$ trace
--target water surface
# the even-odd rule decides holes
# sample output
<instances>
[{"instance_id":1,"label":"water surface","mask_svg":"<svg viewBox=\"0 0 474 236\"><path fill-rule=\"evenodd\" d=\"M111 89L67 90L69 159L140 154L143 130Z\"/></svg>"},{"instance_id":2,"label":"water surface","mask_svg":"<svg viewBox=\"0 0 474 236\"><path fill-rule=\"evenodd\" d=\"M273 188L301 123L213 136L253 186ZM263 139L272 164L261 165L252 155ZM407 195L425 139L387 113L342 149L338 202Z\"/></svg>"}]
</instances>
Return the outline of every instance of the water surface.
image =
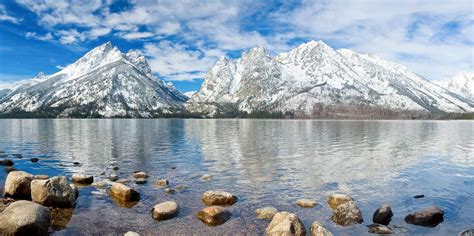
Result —
<instances>
[{"instance_id":1,"label":"water surface","mask_svg":"<svg viewBox=\"0 0 474 236\"><path fill-rule=\"evenodd\" d=\"M395 214L391 224L401 226L403 234L440 235L455 235L463 230L474 227L474 121L322 121L300 120L193 120L171 119L141 120L0 120L0 148L5 154L22 153L23 159L12 158L16 168L35 174L64 175L69 177L74 173L94 174L96 181L106 181L106 176L115 172L122 178L130 178L134 170L147 171L151 177L146 185L133 185L141 194L142 200L131 208L124 208L112 201L105 191L91 186L81 188L77 206L62 222L54 227L53 235L83 234L88 235L120 234L130 230L150 235L167 234L187 235L192 234L209 235L262 234L270 221L255 219L254 209L271 205L278 209L296 213L308 228L313 220L320 220L336 235L368 235L366 225L372 223L372 214L382 203L390 203ZM230 208L232 219L218 227L207 227L194 216L204 206L200 199L203 192L214 189L229 191L238 196L240 200ZM330 221L331 211L326 203L327 195L338 192L350 194L362 211L365 223L341 228ZM407 213L434 204L445 210L445 221L433 229L404 224L403 219ZM150 210L156 203L171 199L177 201L182 209L179 217L158 223L151 218ZM153 180L168 178L172 187L185 184L188 188L171 195L164 194L163 189L153 185ZM294 204L298 198L310 198L319 202L315 208L303 209ZM213 175L212 181L204 181L199 178L204 173ZM0 170L0 189L7 174ZM32 156L41 159L37 164L29 161ZM424 194L426 198L414 199L417 194ZM111 165L120 167L119 171L112 171ZM73 166L74 161L81 162L80 166ZM105 170L105 176L98 175Z\"/></svg>"}]
</instances>

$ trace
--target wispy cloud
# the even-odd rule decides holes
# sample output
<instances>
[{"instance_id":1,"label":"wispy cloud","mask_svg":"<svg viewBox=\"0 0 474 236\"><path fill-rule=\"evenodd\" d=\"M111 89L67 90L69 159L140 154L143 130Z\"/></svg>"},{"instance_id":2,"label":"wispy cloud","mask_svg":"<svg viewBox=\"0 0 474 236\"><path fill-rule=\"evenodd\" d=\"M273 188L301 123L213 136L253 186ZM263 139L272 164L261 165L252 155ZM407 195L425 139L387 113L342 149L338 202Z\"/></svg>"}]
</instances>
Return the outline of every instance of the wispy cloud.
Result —
<instances>
[{"instance_id":1,"label":"wispy cloud","mask_svg":"<svg viewBox=\"0 0 474 236\"><path fill-rule=\"evenodd\" d=\"M38 1L18 0L16 1L38 15L39 24L50 32L42 36L31 31L27 37L73 45L103 37L111 36L130 41L138 41L143 43L143 49L151 59L153 71L169 78L178 80L191 79L202 75L215 61L216 57L258 45L264 46L274 52L282 52L303 41L315 39L321 39L336 47L346 47L364 53L373 53L406 65L414 71L427 77L437 79L451 76L462 70L472 71L474 67L474 5L472 0L399 0L395 1L365 0L350 2L343 0L311 0L298 2L274 1L170 1L131 1L125 8L112 10L112 1L36 0ZM6 15L5 11L0 6L0 15Z\"/></svg>"},{"instance_id":2,"label":"wispy cloud","mask_svg":"<svg viewBox=\"0 0 474 236\"><path fill-rule=\"evenodd\" d=\"M0 4L0 21L7 21L16 24L20 23L21 19L22 18L17 18L7 13L5 6Z\"/></svg>"}]
</instances>

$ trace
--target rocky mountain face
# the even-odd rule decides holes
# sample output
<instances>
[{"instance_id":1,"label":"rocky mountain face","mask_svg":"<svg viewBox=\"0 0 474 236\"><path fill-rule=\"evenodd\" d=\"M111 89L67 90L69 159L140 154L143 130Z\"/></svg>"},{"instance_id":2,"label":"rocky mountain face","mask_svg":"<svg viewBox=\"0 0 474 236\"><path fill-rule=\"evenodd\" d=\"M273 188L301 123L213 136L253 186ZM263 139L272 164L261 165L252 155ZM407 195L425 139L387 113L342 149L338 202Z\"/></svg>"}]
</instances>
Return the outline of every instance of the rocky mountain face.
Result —
<instances>
[{"instance_id":1,"label":"rocky mountain face","mask_svg":"<svg viewBox=\"0 0 474 236\"><path fill-rule=\"evenodd\" d=\"M443 88L410 71L405 67L373 55L360 54L347 49L335 50L321 41L310 41L292 50L273 57L262 47L253 48L236 60L221 58L209 71L199 91L192 95L186 105L189 111L215 116L227 112L238 111L251 113L257 111L291 113L299 117L387 117L405 114L449 112L474 112L474 101L468 98Z\"/></svg>"},{"instance_id":2,"label":"rocky mountain face","mask_svg":"<svg viewBox=\"0 0 474 236\"><path fill-rule=\"evenodd\" d=\"M474 101L474 73L470 72L461 72L457 74L457 75L450 79L439 81L435 81L435 83L448 90L454 93L456 93L469 99Z\"/></svg>"},{"instance_id":3,"label":"rocky mountain face","mask_svg":"<svg viewBox=\"0 0 474 236\"><path fill-rule=\"evenodd\" d=\"M187 97L174 88L171 84L166 84L152 75L151 69L146 60L138 51L132 50L127 53L123 53L109 42L91 50L81 58L55 74L49 75L40 74L29 82L21 84L0 99L0 112L4 114L11 114L43 116L117 117L152 117L183 110Z\"/></svg>"}]
</instances>

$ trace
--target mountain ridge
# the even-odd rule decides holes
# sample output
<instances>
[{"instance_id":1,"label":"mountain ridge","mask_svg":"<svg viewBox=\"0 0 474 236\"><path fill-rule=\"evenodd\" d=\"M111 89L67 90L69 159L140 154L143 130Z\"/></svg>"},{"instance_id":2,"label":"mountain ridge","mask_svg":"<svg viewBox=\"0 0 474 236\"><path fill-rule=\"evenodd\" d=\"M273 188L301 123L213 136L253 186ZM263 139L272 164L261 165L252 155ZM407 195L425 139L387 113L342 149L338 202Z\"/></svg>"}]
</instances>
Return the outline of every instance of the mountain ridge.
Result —
<instances>
[{"instance_id":1,"label":"mountain ridge","mask_svg":"<svg viewBox=\"0 0 474 236\"><path fill-rule=\"evenodd\" d=\"M201 88L188 101L186 105L190 111L206 114L211 117L226 111L221 107L230 107L239 111L250 113L258 111L299 113L300 117L313 118L322 116L320 110L327 106L338 107L366 107L376 110L427 112L474 112L474 102L444 89L420 76L410 71L405 67L396 63L371 55L357 53L347 49L335 50L323 42L310 41L291 50L272 57L261 46L251 49L236 60L231 60L223 58L214 65L206 76Z\"/></svg>"}]
</instances>

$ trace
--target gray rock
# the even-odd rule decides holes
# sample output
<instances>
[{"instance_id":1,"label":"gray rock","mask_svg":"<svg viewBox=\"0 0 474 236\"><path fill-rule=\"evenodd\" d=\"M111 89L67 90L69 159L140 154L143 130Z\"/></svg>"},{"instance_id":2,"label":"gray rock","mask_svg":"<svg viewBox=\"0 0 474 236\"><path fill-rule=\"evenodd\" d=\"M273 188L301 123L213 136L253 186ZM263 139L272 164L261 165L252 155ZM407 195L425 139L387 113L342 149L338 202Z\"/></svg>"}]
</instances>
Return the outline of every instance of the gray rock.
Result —
<instances>
[{"instance_id":1,"label":"gray rock","mask_svg":"<svg viewBox=\"0 0 474 236\"><path fill-rule=\"evenodd\" d=\"M272 219L274 216L278 211L276 208L272 207L265 207L261 208L255 210L258 219Z\"/></svg>"},{"instance_id":2,"label":"gray rock","mask_svg":"<svg viewBox=\"0 0 474 236\"><path fill-rule=\"evenodd\" d=\"M303 223L295 214L287 212L277 212L270 223L267 227L265 231L265 235L270 236L302 236L306 235L305 227Z\"/></svg>"},{"instance_id":3,"label":"gray rock","mask_svg":"<svg viewBox=\"0 0 474 236\"><path fill-rule=\"evenodd\" d=\"M333 222L343 226L348 226L354 224L359 224L363 222L362 214L360 210L355 204L353 201L350 201L340 205L334 210L333 215L331 218Z\"/></svg>"},{"instance_id":4,"label":"gray rock","mask_svg":"<svg viewBox=\"0 0 474 236\"><path fill-rule=\"evenodd\" d=\"M393 230L389 227L385 225L379 224L373 224L366 226L370 229L368 231L369 233L378 234L393 234Z\"/></svg>"},{"instance_id":5,"label":"gray rock","mask_svg":"<svg viewBox=\"0 0 474 236\"><path fill-rule=\"evenodd\" d=\"M313 236L333 236L333 234L323 226L320 222L316 221L315 221L311 224L310 229L310 235Z\"/></svg>"},{"instance_id":6,"label":"gray rock","mask_svg":"<svg viewBox=\"0 0 474 236\"><path fill-rule=\"evenodd\" d=\"M384 225L388 225L390 222L393 215L393 213L390 206L388 204L384 204L376 210L373 215L373 222L376 223Z\"/></svg>"},{"instance_id":7,"label":"gray rock","mask_svg":"<svg viewBox=\"0 0 474 236\"><path fill-rule=\"evenodd\" d=\"M21 200L10 204L0 215L0 231L2 235L48 235L48 230L50 223L51 218L49 209L38 204L29 201L25 201Z\"/></svg>"},{"instance_id":8,"label":"gray rock","mask_svg":"<svg viewBox=\"0 0 474 236\"><path fill-rule=\"evenodd\" d=\"M41 205L50 207L67 208L74 207L77 199L76 190L71 187L68 182L66 176L56 176L46 180L33 180L31 183L31 195L32 201L41 204Z\"/></svg>"},{"instance_id":9,"label":"gray rock","mask_svg":"<svg viewBox=\"0 0 474 236\"><path fill-rule=\"evenodd\" d=\"M218 206L212 206L205 208L198 212L197 215L198 219L199 219L204 223L208 225L214 226L223 224L224 223L231 217L231 213L226 209L224 207Z\"/></svg>"},{"instance_id":10,"label":"gray rock","mask_svg":"<svg viewBox=\"0 0 474 236\"><path fill-rule=\"evenodd\" d=\"M233 205L238 200L236 196L235 196L230 193L222 191L208 191L204 193L202 197L202 201L207 205Z\"/></svg>"},{"instance_id":11,"label":"gray rock","mask_svg":"<svg viewBox=\"0 0 474 236\"><path fill-rule=\"evenodd\" d=\"M8 175L6 179L4 190L5 194L7 197L11 197L15 199L24 199L28 200L31 199L31 188L30 186L33 179L33 175L23 171L13 171L8 174Z\"/></svg>"},{"instance_id":12,"label":"gray rock","mask_svg":"<svg viewBox=\"0 0 474 236\"><path fill-rule=\"evenodd\" d=\"M170 219L178 215L180 211L180 207L179 206L176 202L172 201L168 201L155 205L153 209L152 210L152 218L156 220L165 220Z\"/></svg>"},{"instance_id":13,"label":"gray rock","mask_svg":"<svg viewBox=\"0 0 474 236\"><path fill-rule=\"evenodd\" d=\"M406 223L411 224L428 227L434 227L440 223L444 221L444 212L440 208L435 206L431 206L423 209L419 211L413 212L407 215L405 218Z\"/></svg>"}]
</instances>

